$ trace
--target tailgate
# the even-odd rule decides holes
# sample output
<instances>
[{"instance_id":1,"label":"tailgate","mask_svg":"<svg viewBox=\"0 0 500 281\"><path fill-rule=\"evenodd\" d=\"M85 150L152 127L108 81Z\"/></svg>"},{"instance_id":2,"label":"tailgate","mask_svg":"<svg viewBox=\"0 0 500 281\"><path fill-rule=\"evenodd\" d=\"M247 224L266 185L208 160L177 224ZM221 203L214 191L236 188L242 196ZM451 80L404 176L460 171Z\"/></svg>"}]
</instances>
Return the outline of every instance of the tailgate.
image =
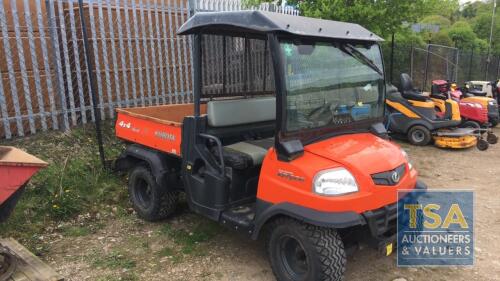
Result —
<instances>
[{"instance_id":1,"label":"tailgate","mask_svg":"<svg viewBox=\"0 0 500 281\"><path fill-rule=\"evenodd\" d=\"M181 136L181 124L177 124L173 122L169 124L164 122L158 121L151 118L144 118L140 116L128 114L125 110L117 110L117 119L115 127L116 136L121 139L146 146L152 148L168 153L180 156Z\"/></svg>"}]
</instances>

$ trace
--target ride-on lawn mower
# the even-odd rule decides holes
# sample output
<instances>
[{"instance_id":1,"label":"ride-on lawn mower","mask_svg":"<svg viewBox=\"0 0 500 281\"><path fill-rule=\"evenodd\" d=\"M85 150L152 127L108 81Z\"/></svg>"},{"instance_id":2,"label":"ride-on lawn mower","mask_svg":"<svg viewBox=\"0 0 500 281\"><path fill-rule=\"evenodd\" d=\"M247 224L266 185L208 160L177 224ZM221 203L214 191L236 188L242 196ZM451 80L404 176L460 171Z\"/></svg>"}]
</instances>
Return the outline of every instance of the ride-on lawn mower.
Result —
<instances>
[{"instance_id":1,"label":"ride-on lawn mower","mask_svg":"<svg viewBox=\"0 0 500 281\"><path fill-rule=\"evenodd\" d=\"M470 94L474 96L479 96L492 98L496 97L495 96L494 90L496 82L484 81L468 81L466 82L465 83L465 87L466 93Z\"/></svg>"},{"instance_id":2,"label":"ride-on lawn mower","mask_svg":"<svg viewBox=\"0 0 500 281\"><path fill-rule=\"evenodd\" d=\"M129 171L129 191L132 203L139 216L147 220L158 220L173 214L181 191L185 193L190 209L197 213L254 239L264 237L273 272L278 280L343 280L346 263L346 249L363 240L388 255L395 247L397 211L397 190L427 189L425 185L417 180L417 172L409 163L406 153L389 140L384 125L385 76L378 36L358 25L261 11L195 13L179 30L179 35L193 35L194 103L119 109L116 124L116 136L129 144L115 164L117 169ZM220 46L219 52L213 52L213 46Z\"/></svg>"},{"instance_id":3,"label":"ride-on lawn mower","mask_svg":"<svg viewBox=\"0 0 500 281\"><path fill-rule=\"evenodd\" d=\"M495 100L499 111L500 111L499 103L500 105L500 80L490 82L484 81L470 81L465 83L465 95L468 97L490 98ZM496 122L493 119L492 125L495 126L500 118L497 117ZM489 112L492 112L493 106L489 105Z\"/></svg>"},{"instance_id":4,"label":"ride-on lawn mower","mask_svg":"<svg viewBox=\"0 0 500 281\"><path fill-rule=\"evenodd\" d=\"M406 135L408 139L412 144L421 146L429 144L432 140L436 146L443 148L467 148L477 145L478 150L486 150L489 146L488 140L492 143L496 143L496 136L491 133L487 133L487 140L483 140L483 130L479 128L457 128L462 123L458 103L450 98L443 101L443 106L445 110L443 114L437 114L434 101L429 97L414 88L411 78L408 74L404 73L401 76L401 94L397 89L393 88L387 91L386 103L388 106L386 124L389 131L393 133Z\"/></svg>"},{"instance_id":5,"label":"ride-on lawn mower","mask_svg":"<svg viewBox=\"0 0 500 281\"><path fill-rule=\"evenodd\" d=\"M24 188L29 179L40 169L48 165L47 163L31 155L13 147L0 146L0 225L9 217L23 192ZM0 244L0 280L19 280L10 278L15 272L18 262L18 258L12 254L10 250Z\"/></svg>"},{"instance_id":6,"label":"ride-on lawn mower","mask_svg":"<svg viewBox=\"0 0 500 281\"><path fill-rule=\"evenodd\" d=\"M442 116L445 111L445 106L444 101L451 98L458 103L462 122L461 127L470 127L475 128L495 126L498 124L499 115L497 102L493 98L472 96L470 95L464 96L461 90L457 86L456 84L445 80L434 80L432 83L430 98L435 102L438 115Z\"/></svg>"}]
</instances>

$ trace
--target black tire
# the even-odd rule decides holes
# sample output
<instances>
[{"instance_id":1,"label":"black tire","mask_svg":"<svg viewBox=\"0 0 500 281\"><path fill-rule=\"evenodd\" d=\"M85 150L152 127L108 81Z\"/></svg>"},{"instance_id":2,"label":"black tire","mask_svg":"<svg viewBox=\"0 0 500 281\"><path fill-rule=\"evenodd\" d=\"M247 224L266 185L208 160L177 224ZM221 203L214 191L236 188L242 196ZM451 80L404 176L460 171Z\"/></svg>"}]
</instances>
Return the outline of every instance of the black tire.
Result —
<instances>
[{"instance_id":1,"label":"black tire","mask_svg":"<svg viewBox=\"0 0 500 281\"><path fill-rule=\"evenodd\" d=\"M477 146L478 150L483 151L487 150L489 148L489 144L486 140L482 139L478 139L476 146Z\"/></svg>"},{"instance_id":2,"label":"black tire","mask_svg":"<svg viewBox=\"0 0 500 281\"><path fill-rule=\"evenodd\" d=\"M343 280L346 266L346 255L343 242L335 229L319 227L299 222L295 220L286 218L280 218L273 222L268 228L267 250L274 275L278 281L313 281L317 280L334 281Z\"/></svg>"},{"instance_id":3,"label":"black tire","mask_svg":"<svg viewBox=\"0 0 500 281\"><path fill-rule=\"evenodd\" d=\"M498 136L496 136L496 135L492 133L488 133L486 139L489 144L493 145L498 143Z\"/></svg>"},{"instance_id":4,"label":"black tire","mask_svg":"<svg viewBox=\"0 0 500 281\"><path fill-rule=\"evenodd\" d=\"M132 169L129 175L129 183L128 187L129 191L129 195L137 215L147 221L156 221L166 218L174 212L177 206L178 200L178 192L174 191L169 191L164 187L158 185L150 170L145 165L138 165Z\"/></svg>"},{"instance_id":5,"label":"black tire","mask_svg":"<svg viewBox=\"0 0 500 281\"><path fill-rule=\"evenodd\" d=\"M431 139L431 132L425 127L420 125L416 125L411 128L408 132L407 136L409 141L414 145L420 146L424 146L430 143Z\"/></svg>"},{"instance_id":6,"label":"black tire","mask_svg":"<svg viewBox=\"0 0 500 281\"><path fill-rule=\"evenodd\" d=\"M462 128L468 128L477 129L481 128L480 124L478 122L469 120L464 122L459 126Z\"/></svg>"}]
</instances>

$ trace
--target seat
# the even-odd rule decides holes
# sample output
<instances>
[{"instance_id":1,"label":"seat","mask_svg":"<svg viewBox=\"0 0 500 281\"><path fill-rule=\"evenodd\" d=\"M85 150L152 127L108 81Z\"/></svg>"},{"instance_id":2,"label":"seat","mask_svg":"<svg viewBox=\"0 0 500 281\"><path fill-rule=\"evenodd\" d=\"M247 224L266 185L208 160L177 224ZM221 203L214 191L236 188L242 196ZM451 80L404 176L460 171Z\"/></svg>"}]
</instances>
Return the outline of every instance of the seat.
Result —
<instances>
[{"instance_id":1,"label":"seat","mask_svg":"<svg viewBox=\"0 0 500 281\"><path fill-rule=\"evenodd\" d=\"M401 77L401 91L402 95L405 99L419 101L424 101L424 102L429 100L429 98L425 96L420 92L416 90L415 89L411 78L408 74L404 73L402 73L400 79Z\"/></svg>"},{"instance_id":2,"label":"seat","mask_svg":"<svg viewBox=\"0 0 500 281\"><path fill-rule=\"evenodd\" d=\"M267 153L268 149L272 146L274 142L274 138L267 138L269 139L252 140L239 142L229 145L223 147L223 156L225 164L235 169L243 170L251 167L260 166L262 163L264 158Z\"/></svg>"},{"instance_id":3,"label":"seat","mask_svg":"<svg viewBox=\"0 0 500 281\"><path fill-rule=\"evenodd\" d=\"M261 97L232 100L217 100L208 102L207 107L208 126L209 130L222 139L222 143L230 143L227 145L223 146L223 153L224 163L229 167L240 170L260 166L268 150L274 143L274 138L266 138L266 136L270 136L273 131L276 115L276 101L275 97ZM236 140L229 135L236 134ZM273 125L270 130L268 124Z\"/></svg>"}]
</instances>

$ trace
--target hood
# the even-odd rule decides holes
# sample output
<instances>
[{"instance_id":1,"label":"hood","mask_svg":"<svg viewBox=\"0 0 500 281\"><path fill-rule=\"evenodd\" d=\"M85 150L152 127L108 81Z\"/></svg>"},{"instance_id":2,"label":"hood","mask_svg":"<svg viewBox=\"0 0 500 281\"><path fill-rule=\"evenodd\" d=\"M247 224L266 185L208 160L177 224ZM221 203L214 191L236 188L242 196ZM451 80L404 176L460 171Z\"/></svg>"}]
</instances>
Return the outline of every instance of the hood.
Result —
<instances>
[{"instance_id":1,"label":"hood","mask_svg":"<svg viewBox=\"0 0 500 281\"><path fill-rule=\"evenodd\" d=\"M329 139L308 145L304 149L309 152L336 162L354 172L369 175L394 169L406 161L400 150L400 147L393 143L376 136L370 133L363 133L361 134L351 134L334 137Z\"/></svg>"}]
</instances>

